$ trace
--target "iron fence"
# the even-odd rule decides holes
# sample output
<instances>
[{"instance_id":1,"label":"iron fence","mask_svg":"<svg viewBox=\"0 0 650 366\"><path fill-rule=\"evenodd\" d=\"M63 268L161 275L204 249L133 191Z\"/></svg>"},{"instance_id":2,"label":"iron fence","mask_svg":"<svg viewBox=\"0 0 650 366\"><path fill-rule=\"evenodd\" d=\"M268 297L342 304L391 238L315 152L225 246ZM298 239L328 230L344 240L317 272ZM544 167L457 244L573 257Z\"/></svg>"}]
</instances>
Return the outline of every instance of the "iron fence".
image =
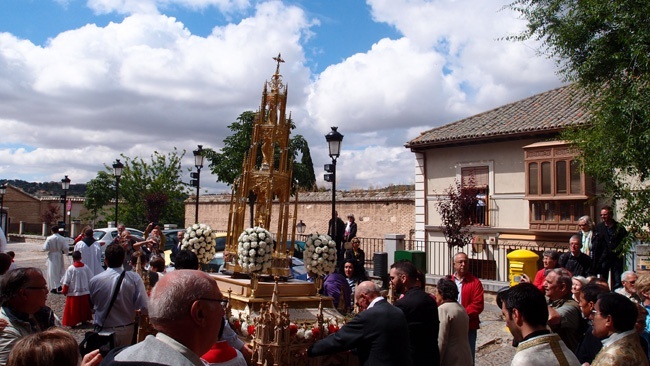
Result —
<instances>
[{"instance_id":1,"label":"iron fence","mask_svg":"<svg viewBox=\"0 0 650 366\"><path fill-rule=\"evenodd\" d=\"M516 242L510 241L493 244L468 244L463 247L450 247L446 242L437 241L405 243L405 248L418 248L412 250L422 250L423 245L426 256L428 273L441 276L453 273L453 257L456 253L463 252L467 254L470 273L483 280L490 280L508 282L509 267L508 254L514 250L523 249L529 250L539 255L538 268L543 267L543 252L547 250L555 250L561 252L568 252L568 246L555 243L541 243L537 244L525 242Z\"/></svg>"}]
</instances>

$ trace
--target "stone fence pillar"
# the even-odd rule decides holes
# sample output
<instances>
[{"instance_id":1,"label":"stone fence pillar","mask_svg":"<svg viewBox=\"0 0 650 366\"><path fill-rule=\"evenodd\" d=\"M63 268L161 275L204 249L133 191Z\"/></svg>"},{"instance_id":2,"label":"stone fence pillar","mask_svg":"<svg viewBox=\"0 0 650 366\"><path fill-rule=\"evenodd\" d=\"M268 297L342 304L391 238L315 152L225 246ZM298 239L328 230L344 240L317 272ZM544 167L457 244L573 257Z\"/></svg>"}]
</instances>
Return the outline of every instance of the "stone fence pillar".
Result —
<instances>
[{"instance_id":1,"label":"stone fence pillar","mask_svg":"<svg viewBox=\"0 0 650 366\"><path fill-rule=\"evenodd\" d=\"M385 252L387 253L388 257L388 268L390 271L390 268L394 262L395 255L395 251L400 250L405 250L405 234L385 234L384 241Z\"/></svg>"}]
</instances>

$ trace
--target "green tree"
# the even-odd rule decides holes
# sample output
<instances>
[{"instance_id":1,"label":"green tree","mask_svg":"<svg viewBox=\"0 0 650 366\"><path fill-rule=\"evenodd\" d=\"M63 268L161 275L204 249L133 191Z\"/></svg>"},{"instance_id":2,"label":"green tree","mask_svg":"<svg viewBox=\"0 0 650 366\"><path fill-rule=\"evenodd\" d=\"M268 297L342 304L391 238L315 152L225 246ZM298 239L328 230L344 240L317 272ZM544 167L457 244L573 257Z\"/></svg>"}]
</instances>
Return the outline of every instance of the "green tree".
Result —
<instances>
[{"instance_id":1,"label":"green tree","mask_svg":"<svg viewBox=\"0 0 650 366\"><path fill-rule=\"evenodd\" d=\"M557 60L560 75L567 81L576 82L581 92L587 93L589 101L585 107L589 114L590 127L581 126L564 132L562 137L572 142L580 152L585 172L602 184L606 196L616 201L623 213L622 222L638 237L648 238L648 225L650 221L650 194L648 178L650 174L650 83L650 2L646 0L518 0L508 6L527 20L527 28L523 33L508 38L518 40L535 39L544 42L541 52Z\"/></svg>"},{"instance_id":2,"label":"green tree","mask_svg":"<svg viewBox=\"0 0 650 366\"><path fill-rule=\"evenodd\" d=\"M185 206L184 201L188 197L186 184L182 183L182 170L181 161L186 151L179 152L175 147L173 151L165 155L155 151L151 156L151 161L147 162L138 157L132 159L123 155L125 165L121 179L119 193L121 198L120 205L120 221L135 227L143 228L152 221L175 224L184 227Z\"/></svg>"},{"instance_id":3,"label":"green tree","mask_svg":"<svg viewBox=\"0 0 650 366\"><path fill-rule=\"evenodd\" d=\"M93 227L99 215L103 213L109 218L114 220L114 210L110 214L103 209L115 198L115 193L114 188L115 178L105 170L98 172L96 177L88 182L86 186L86 191L84 205L91 215L90 216L93 225Z\"/></svg>"},{"instance_id":4,"label":"green tree","mask_svg":"<svg viewBox=\"0 0 650 366\"><path fill-rule=\"evenodd\" d=\"M217 180L230 185L240 176L244 158L251 145L253 128L255 121L256 113L252 111L245 111L228 127L234 133L224 139L224 146L219 153L211 149L206 149L205 156L210 163L209 166L212 173L217 175ZM291 154L296 160L293 166L293 178L298 181L298 187L308 190L314 190L316 180L313 165L308 144L302 135L294 135L289 142L289 149ZM261 154L258 154L258 164L261 164ZM291 121L291 129L295 129L295 125ZM299 163L297 160L299 154L301 155Z\"/></svg>"}]
</instances>

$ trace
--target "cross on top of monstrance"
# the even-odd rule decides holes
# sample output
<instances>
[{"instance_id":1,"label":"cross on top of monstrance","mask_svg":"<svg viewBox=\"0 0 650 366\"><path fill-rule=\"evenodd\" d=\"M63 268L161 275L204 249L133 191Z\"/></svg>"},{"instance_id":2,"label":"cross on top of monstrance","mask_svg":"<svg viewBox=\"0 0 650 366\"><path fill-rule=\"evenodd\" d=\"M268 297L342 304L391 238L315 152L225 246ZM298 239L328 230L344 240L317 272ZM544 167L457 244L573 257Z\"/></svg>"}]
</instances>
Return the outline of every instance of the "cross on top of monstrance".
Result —
<instances>
[{"instance_id":1,"label":"cross on top of monstrance","mask_svg":"<svg viewBox=\"0 0 650 366\"><path fill-rule=\"evenodd\" d=\"M298 198L296 192L295 203L290 203L292 184L293 156L288 149L291 129L291 114L287 117L285 112L288 92L288 87L283 84L279 68L284 61L280 53L272 59L277 63L275 73L270 80L264 83L260 107L256 114L250 148L244 159L241 176L234 182L230 208L228 227L227 250L237 256L240 234L252 226L262 227L271 233L275 241L273 257L272 275L288 276L293 249L293 245L287 246L287 242L293 242L295 238L296 216ZM241 268L236 261L226 266L234 272L242 272ZM247 219L252 209L253 225Z\"/></svg>"}]
</instances>

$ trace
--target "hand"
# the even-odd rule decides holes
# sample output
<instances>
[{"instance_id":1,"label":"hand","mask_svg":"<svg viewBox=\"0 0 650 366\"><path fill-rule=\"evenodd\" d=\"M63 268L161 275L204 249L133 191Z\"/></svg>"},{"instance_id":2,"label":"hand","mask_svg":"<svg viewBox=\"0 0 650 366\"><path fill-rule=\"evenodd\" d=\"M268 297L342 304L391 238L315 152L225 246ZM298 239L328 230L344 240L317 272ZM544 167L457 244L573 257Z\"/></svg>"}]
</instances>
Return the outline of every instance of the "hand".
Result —
<instances>
[{"instance_id":1,"label":"hand","mask_svg":"<svg viewBox=\"0 0 650 366\"><path fill-rule=\"evenodd\" d=\"M9 323L4 319L0 319L0 332L4 331L4 330L8 325Z\"/></svg>"},{"instance_id":2,"label":"hand","mask_svg":"<svg viewBox=\"0 0 650 366\"><path fill-rule=\"evenodd\" d=\"M520 279L520 283L529 283L531 282L530 279L526 274L522 274L521 278Z\"/></svg>"},{"instance_id":3,"label":"hand","mask_svg":"<svg viewBox=\"0 0 650 366\"><path fill-rule=\"evenodd\" d=\"M103 357L100 353L99 349L91 352L85 355L82 360L81 365L82 366L95 366L100 364L103 359Z\"/></svg>"}]
</instances>

